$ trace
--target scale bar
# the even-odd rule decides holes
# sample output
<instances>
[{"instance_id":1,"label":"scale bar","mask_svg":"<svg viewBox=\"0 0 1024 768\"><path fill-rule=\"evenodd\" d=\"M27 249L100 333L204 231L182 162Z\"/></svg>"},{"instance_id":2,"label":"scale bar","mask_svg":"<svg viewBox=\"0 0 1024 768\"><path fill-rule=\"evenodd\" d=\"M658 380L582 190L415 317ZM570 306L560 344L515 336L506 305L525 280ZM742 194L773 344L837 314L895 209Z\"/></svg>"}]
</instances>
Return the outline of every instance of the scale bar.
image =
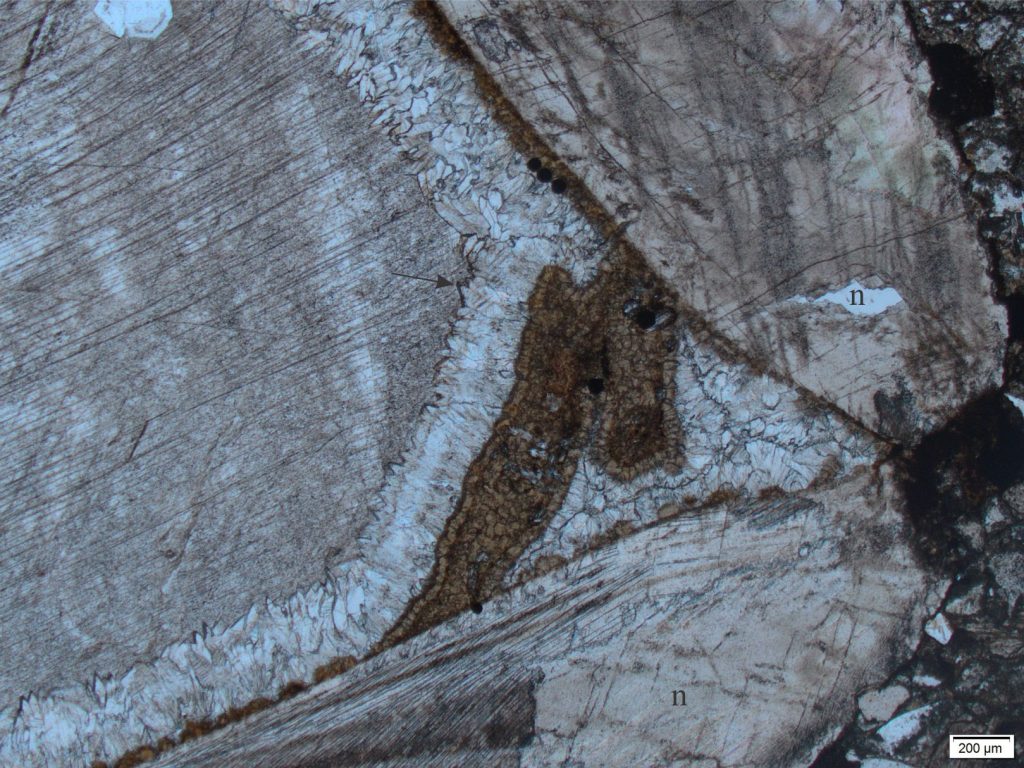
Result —
<instances>
[{"instance_id":1,"label":"scale bar","mask_svg":"<svg viewBox=\"0 0 1024 768\"><path fill-rule=\"evenodd\" d=\"M949 758L954 759L1015 759L1015 735L949 735Z\"/></svg>"}]
</instances>

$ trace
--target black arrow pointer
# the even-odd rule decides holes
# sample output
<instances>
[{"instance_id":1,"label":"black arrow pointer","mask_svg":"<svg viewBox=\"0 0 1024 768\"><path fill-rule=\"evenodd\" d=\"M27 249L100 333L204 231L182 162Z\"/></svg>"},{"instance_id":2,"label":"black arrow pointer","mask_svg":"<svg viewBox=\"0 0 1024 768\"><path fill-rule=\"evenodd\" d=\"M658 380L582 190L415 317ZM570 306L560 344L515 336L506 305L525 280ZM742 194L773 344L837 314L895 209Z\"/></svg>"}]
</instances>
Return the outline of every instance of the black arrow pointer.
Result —
<instances>
[{"instance_id":1,"label":"black arrow pointer","mask_svg":"<svg viewBox=\"0 0 1024 768\"><path fill-rule=\"evenodd\" d=\"M454 285L454 283L446 278L439 274L434 279L400 273L392 271L391 274L405 278L418 280L433 283L437 289Z\"/></svg>"}]
</instances>

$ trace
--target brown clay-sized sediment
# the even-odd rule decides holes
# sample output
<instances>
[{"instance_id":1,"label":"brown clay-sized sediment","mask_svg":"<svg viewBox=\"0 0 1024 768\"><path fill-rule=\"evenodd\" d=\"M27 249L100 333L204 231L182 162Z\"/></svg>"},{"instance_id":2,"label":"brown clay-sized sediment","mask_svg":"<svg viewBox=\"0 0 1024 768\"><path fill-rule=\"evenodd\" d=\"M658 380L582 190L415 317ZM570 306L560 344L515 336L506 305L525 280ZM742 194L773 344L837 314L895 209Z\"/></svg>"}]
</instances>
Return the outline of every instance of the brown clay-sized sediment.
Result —
<instances>
[{"instance_id":1,"label":"brown clay-sized sediment","mask_svg":"<svg viewBox=\"0 0 1024 768\"><path fill-rule=\"evenodd\" d=\"M470 608L480 610L481 604L501 590L503 578L530 543L542 533L562 503L583 451L589 448L612 476L625 481L660 464L678 460L682 453L682 436L673 402L678 337L674 294L642 260L624 249L605 260L591 284L577 289L566 270L550 266L543 270L529 302L529 315L515 366L516 382L489 439L469 468L459 502L437 543L435 564L423 592L412 601L399 621L382 639L379 650L394 645Z\"/></svg>"}]
</instances>

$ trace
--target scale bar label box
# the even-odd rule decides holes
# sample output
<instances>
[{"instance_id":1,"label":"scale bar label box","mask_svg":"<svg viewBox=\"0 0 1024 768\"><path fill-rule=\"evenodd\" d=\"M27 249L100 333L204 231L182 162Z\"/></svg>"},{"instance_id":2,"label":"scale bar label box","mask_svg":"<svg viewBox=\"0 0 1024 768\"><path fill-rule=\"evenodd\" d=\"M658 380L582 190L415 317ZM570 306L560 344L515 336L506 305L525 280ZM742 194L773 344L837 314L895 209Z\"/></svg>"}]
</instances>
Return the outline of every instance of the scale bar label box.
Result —
<instances>
[{"instance_id":1,"label":"scale bar label box","mask_svg":"<svg viewBox=\"0 0 1024 768\"><path fill-rule=\"evenodd\" d=\"M1013 759L1015 754L1014 735L949 735L949 757L956 759Z\"/></svg>"}]
</instances>

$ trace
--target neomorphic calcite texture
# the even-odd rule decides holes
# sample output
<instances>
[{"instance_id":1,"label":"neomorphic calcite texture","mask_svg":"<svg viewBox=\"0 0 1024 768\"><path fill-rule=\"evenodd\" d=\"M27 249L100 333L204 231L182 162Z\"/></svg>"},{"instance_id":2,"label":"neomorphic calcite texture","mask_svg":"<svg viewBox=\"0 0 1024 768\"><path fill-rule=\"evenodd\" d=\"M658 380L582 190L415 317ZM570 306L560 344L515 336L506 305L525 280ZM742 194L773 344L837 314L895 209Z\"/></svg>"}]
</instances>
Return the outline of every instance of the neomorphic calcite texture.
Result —
<instances>
[{"instance_id":1,"label":"neomorphic calcite texture","mask_svg":"<svg viewBox=\"0 0 1024 768\"><path fill-rule=\"evenodd\" d=\"M73 714L110 703L124 719L133 715L113 692L128 671L209 626L231 624L267 599L282 600L324 578L326 560L353 555L391 464L409 444L435 378L459 296L454 288L436 291L389 273L466 275L457 234L425 199L401 152L374 129L355 91L340 87L328 60L303 51L285 18L261 6L181 4L158 40L129 42L112 36L89 6L26 2L4 11L2 58L5 82L21 82L3 117L0 158L0 559L0 706L13 718L20 696L73 686ZM226 674L198 675L210 701L184 708L223 707L224 690L245 677L243 666L224 663ZM267 665L248 685L273 689L274 644L233 650ZM160 691L167 675L154 671L124 683L133 691ZM42 720L64 738L73 729L67 716ZM168 685L161 694L173 701L187 689ZM45 753L27 739L25 760ZM137 711L156 730L163 719Z\"/></svg>"},{"instance_id":2,"label":"neomorphic calcite texture","mask_svg":"<svg viewBox=\"0 0 1024 768\"><path fill-rule=\"evenodd\" d=\"M728 765L809 755L851 708L859 685L877 682L915 640L930 582L908 554L897 494L876 441L845 414L767 371L777 359L774 346L727 356L723 335L686 324L675 294L692 290L690 251L669 254L634 234L657 223L631 220L625 232L644 247L623 254L573 203L530 174L513 135L478 89L467 61L450 57L407 2L346 3L182 6L156 41L117 41L83 11L23 6L1 55L18 91L2 124L11 186L3 191L5 367L3 403L16 482L5 493L0 544L18 572L5 581L4 628L35 620L58 638L52 648L23 639L4 648L10 725L0 744L0 764L78 766L177 736L187 721L214 719L342 657L363 661L322 693L276 705L284 719L311 701L336 723L354 722L344 757L386 763L396 755L445 753L462 711L485 731L455 763L548 765L579 756L588 765L686 762L695 754ZM236 765L297 765L332 744L305 729L283 737L272 712L166 755L165 764L230 764L224 745L238 737L253 751ZM481 547L459 562L454 610L432 610L415 629L387 636L418 597L429 607L431 574L443 559L446 524L500 542L500 568L481 568ZM880 343L897 304L878 316L856 317L805 287L793 310L837 324L834 345ZM880 399L893 430L921 428L927 408L903 391ZM679 713L664 709L663 668L702 703L681 739ZM536 523L505 525L500 486L535 489ZM389 273L458 278L458 288L439 289ZM399 681L393 662L443 664ZM892 373L861 368L864 391ZM474 495L478 516L459 519L460 500ZM274 740L298 751L263 759ZM978 328L999 325L983 301ZM475 624L485 644L459 644ZM384 638L405 643L370 659ZM985 296L973 272L964 294ZM982 364L965 392L991 374ZM489 459L500 472L470 474ZM337 691L354 709L334 708ZM938 345L934 366L950 363Z\"/></svg>"},{"instance_id":3,"label":"neomorphic calcite texture","mask_svg":"<svg viewBox=\"0 0 1024 768\"><path fill-rule=\"evenodd\" d=\"M957 192L955 154L928 119L926 100L930 82L897 4L662 2L499 2L495 0L441 0L440 6L526 120L544 136L689 304L744 353L848 412L864 425L889 437L904 439L938 424L975 393L999 382L1006 313L992 300L986 260ZM854 314L831 302L808 300L859 289L894 289L902 300L873 315Z\"/></svg>"}]
</instances>

